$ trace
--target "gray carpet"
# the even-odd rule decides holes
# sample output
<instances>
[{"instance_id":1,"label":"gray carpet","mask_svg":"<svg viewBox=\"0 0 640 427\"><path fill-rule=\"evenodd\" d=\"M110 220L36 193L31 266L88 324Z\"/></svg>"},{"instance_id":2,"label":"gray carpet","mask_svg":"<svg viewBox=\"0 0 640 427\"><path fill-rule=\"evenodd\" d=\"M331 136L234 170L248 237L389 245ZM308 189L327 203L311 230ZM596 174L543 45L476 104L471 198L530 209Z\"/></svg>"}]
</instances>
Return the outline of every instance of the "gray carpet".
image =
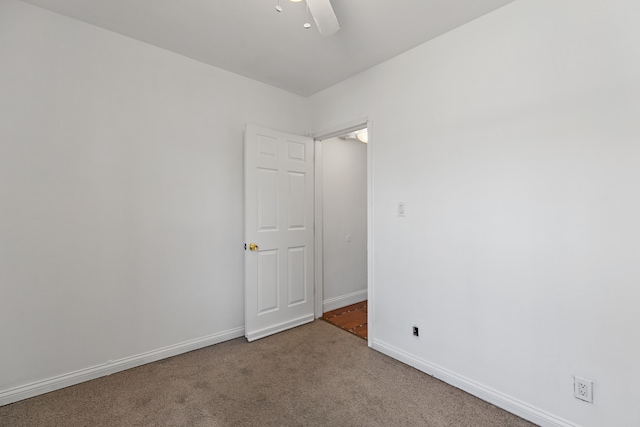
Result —
<instances>
[{"instance_id":1,"label":"gray carpet","mask_svg":"<svg viewBox=\"0 0 640 427\"><path fill-rule=\"evenodd\" d=\"M311 426L471 426L475 427L528 426L532 424L377 352L368 348L364 340L322 321L316 322L251 343L242 338L209 347L1 407L0 426Z\"/></svg>"}]
</instances>

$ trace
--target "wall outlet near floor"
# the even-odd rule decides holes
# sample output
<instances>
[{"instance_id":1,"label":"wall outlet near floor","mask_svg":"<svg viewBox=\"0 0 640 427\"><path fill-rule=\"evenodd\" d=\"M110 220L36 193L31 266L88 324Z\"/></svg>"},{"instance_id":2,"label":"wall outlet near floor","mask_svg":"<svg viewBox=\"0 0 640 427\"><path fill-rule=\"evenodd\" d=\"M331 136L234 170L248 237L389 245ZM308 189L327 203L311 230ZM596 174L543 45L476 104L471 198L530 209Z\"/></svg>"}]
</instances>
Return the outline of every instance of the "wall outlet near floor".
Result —
<instances>
[{"instance_id":1,"label":"wall outlet near floor","mask_svg":"<svg viewBox=\"0 0 640 427\"><path fill-rule=\"evenodd\" d=\"M593 402L593 381L578 377L574 377L574 396L578 399L591 403Z\"/></svg>"},{"instance_id":2,"label":"wall outlet near floor","mask_svg":"<svg viewBox=\"0 0 640 427\"><path fill-rule=\"evenodd\" d=\"M412 327L413 335L413 336L418 337L419 337L419 330L418 326L414 326Z\"/></svg>"}]
</instances>

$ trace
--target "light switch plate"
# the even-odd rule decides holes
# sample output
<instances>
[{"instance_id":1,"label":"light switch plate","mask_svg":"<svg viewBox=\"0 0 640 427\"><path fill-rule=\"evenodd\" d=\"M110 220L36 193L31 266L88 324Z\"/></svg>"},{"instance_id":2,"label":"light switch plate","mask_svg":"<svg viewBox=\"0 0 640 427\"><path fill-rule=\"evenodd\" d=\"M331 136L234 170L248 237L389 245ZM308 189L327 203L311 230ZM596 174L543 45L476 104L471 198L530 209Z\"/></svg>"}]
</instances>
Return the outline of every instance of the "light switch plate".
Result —
<instances>
[{"instance_id":1,"label":"light switch plate","mask_svg":"<svg viewBox=\"0 0 640 427\"><path fill-rule=\"evenodd\" d=\"M397 213L399 217L405 217L406 215L406 203L404 202L399 202L398 204Z\"/></svg>"}]
</instances>

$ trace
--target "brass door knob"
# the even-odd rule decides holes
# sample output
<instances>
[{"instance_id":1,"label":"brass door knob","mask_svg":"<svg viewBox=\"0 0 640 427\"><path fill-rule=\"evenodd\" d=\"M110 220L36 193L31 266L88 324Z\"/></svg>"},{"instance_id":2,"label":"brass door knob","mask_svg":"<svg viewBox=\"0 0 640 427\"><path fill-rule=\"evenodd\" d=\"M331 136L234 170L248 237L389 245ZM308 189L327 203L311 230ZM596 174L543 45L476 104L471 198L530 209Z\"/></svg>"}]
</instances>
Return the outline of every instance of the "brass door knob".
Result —
<instances>
[{"instance_id":1,"label":"brass door knob","mask_svg":"<svg viewBox=\"0 0 640 427\"><path fill-rule=\"evenodd\" d=\"M249 245L249 249L252 251L257 251L259 249L258 245L257 245L254 243L250 243Z\"/></svg>"}]
</instances>

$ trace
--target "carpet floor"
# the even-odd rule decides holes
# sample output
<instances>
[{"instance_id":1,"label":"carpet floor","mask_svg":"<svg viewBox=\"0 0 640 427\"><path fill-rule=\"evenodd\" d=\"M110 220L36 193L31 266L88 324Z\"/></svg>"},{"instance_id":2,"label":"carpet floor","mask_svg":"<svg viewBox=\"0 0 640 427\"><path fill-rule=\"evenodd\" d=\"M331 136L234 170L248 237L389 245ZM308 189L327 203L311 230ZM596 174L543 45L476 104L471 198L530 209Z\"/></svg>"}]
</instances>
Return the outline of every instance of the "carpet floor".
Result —
<instances>
[{"instance_id":1,"label":"carpet floor","mask_svg":"<svg viewBox=\"0 0 640 427\"><path fill-rule=\"evenodd\" d=\"M30 426L346 426L418 426L529 427L530 423L369 348L365 341L322 321L314 322L249 344L243 337L18 402L0 407L0 425L13 427Z\"/></svg>"}]
</instances>

